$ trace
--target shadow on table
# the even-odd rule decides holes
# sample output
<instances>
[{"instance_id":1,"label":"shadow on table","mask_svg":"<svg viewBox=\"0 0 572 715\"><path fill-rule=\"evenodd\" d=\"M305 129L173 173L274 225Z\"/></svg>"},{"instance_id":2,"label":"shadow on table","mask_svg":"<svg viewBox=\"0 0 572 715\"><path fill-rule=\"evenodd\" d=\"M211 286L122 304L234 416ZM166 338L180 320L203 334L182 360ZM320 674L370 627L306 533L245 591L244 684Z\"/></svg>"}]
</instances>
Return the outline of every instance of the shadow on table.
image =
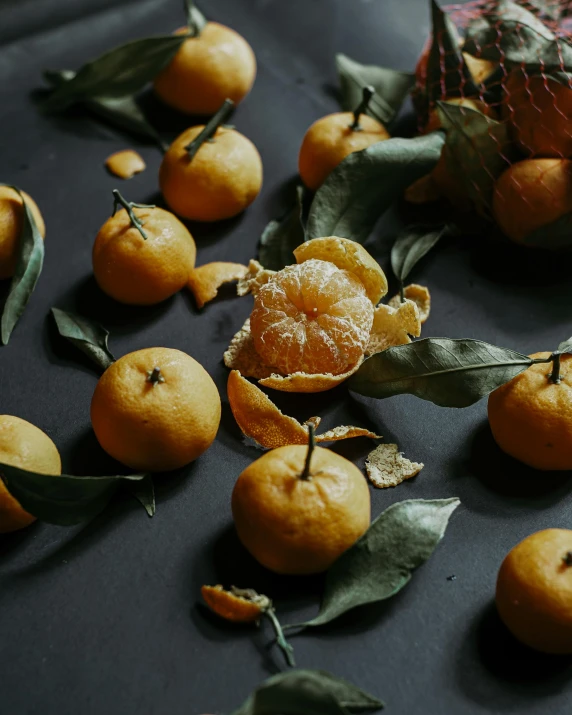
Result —
<instances>
[{"instance_id":1,"label":"shadow on table","mask_svg":"<svg viewBox=\"0 0 572 715\"><path fill-rule=\"evenodd\" d=\"M535 698L543 698L563 691L572 680L572 657L549 655L532 650L515 639L502 622L493 603L489 603L475 618L464 635L461 650L456 660L456 678L465 693L474 701L483 706L510 711L517 710ZM483 681L483 673L475 668L475 659L488 677Z\"/></svg>"}]
</instances>

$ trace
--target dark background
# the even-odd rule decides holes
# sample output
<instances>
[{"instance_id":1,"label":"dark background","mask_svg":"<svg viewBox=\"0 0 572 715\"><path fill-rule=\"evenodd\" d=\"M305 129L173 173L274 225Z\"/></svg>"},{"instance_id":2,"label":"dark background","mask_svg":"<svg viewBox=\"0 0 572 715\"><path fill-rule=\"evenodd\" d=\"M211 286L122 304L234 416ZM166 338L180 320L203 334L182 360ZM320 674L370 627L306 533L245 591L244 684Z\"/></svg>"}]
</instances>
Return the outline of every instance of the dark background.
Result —
<instances>
[{"instance_id":1,"label":"dark background","mask_svg":"<svg viewBox=\"0 0 572 715\"><path fill-rule=\"evenodd\" d=\"M222 353L250 310L250 300L234 298L232 288L199 313L185 292L155 308L138 310L116 305L97 291L91 275L91 246L97 230L110 213L114 186L138 203L156 200L159 152L92 121L80 109L54 119L40 116L33 103L43 68L77 67L84 61L125 40L174 29L184 21L178 0L115 3L110 0L5 0L0 3L0 180L22 186L37 200L47 223L45 267L34 296L9 345L0 349L0 412L22 416L45 430L61 449L65 473L116 473L117 466L101 452L90 430L89 403L98 377L81 355L59 341L46 314L53 305L97 318L111 331L111 347L116 356L146 346L169 346L188 351L210 371L223 397L223 421L214 447L181 474L157 478L158 514L150 520L133 499L119 496L91 525L69 529L40 524L0 539L0 712L12 715L68 715L229 712L262 680L282 666L281 654L267 648L270 632L229 627L197 606L200 584L220 582L258 588L275 599L284 623L316 613L321 579L277 579L256 566L238 545L232 529L230 496L236 477L259 453L243 444L227 404ZM293 638L299 666L328 669L386 700L388 713L569 713L570 660L537 655L514 643L497 619L492 602L497 569L506 552L527 534L545 527L570 527L570 475L536 474L498 452L487 429L485 401L465 410L445 410L407 396L381 402L349 397L344 386L314 397L276 395L279 406L300 418L321 413L326 428L347 422L372 427L426 467L417 478L394 489L372 491L374 516L399 499L459 496L462 501L439 548L404 591L386 604L352 613L328 629ZM360 61L411 70L429 29L426 0L289 0L213 0L203 6L209 16L239 30L258 54L259 74L251 96L238 108L233 121L259 147L266 171L262 195L242 217L222 224L191 228L198 242L198 264L214 260L248 261L265 224L288 206L297 164L297 153L304 131L317 118L336 109L334 55L339 50ZM570 261L497 245L483 235L444 243L412 276L431 287L434 309L424 335L477 338L526 352L552 349L572 333ZM106 174L102 163L111 152L132 146L140 148L149 169L126 184ZM385 266L398 219L388 216L366 245ZM171 137L192 122L163 109L155 118ZM358 439L336 448L361 465L372 444Z\"/></svg>"}]
</instances>

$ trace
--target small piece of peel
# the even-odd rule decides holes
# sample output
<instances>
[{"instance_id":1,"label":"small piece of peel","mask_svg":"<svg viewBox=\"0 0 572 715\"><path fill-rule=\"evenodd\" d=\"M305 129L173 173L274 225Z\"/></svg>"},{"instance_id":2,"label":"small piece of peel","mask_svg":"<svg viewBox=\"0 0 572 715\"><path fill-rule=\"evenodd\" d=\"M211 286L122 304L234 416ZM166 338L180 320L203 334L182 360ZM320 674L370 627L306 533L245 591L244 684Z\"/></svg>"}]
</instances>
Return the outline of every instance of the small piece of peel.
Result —
<instances>
[{"instance_id":1,"label":"small piece of peel","mask_svg":"<svg viewBox=\"0 0 572 715\"><path fill-rule=\"evenodd\" d=\"M412 462L406 458L398 450L398 444L381 444L374 449L368 456L365 465L366 471L369 479L373 485L379 488L395 487L407 479L414 477L423 469L424 464Z\"/></svg>"},{"instance_id":2,"label":"small piece of peel","mask_svg":"<svg viewBox=\"0 0 572 715\"><path fill-rule=\"evenodd\" d=\"M237 287L237 294L241 297L250 293L254 295L264 285L274 276L276 272L265 268L257 260L251 259L248 266L245 274L239 281Z\"/></svg>"},{"instance_id":3,"label":"small piece of peel","mask_svg":"<svg viewBox=\"0 0 572 715\"><path fill-rule=\"evenodd\" d=\"M411 284L404 287L403 291L405 299L413 301L417 306L419 312L419 316L421 324L425 323L429 317L431 308L431 297L428 287L417 284ZM401 297L397 293L388 303L389 307L398 308L401 304Z\"/></svg>"},{"instance_id":4,"label":"small piece of peel","mask_svg":"<svg viewBox=\"0 0 572 715\"><path fill-rule=\"evenodd\" d=\"M188 286L194 296L198 308L200 309L208 302L212 300L217 296L219 288L224 284L244 278L248 271L247 267L241 264L229 262L211 262L193 269L189 277Z\"/></svg>"},{"instance_id":5,"label":"small piece of peel","mask_svg":"<svg viewBox=\"0 0 572 715\"><path fill-rule=\"evenodd\" d=\"M371 355L393 346L404 344L411 342L410 336L417 337L421 334L421 322L417 306L412 300L407 300L395 308L386 304L379 304L374 313L374 318L368 346L366 350L366 355Z\"/></svg>"},{"instance_id":6,"label":"small piece of peel","mask_svg":"<svg viewBox=\"0 0 572 715\"><path fill-rule=\"evenodd\" d=\"M224 589L221 585L211 586L203 585L200 590L205 602L213 612L226 620L239 623L256 622L271 605L271 601L265 596L257 594L255 591L238 589L232 587L230 591Z\"/></svg>"},{"instance_id":7,"label":"small piece of peel","mask_svg":"<svg viewBox=\"0 0 572 715\"><path fill-rule=\"evenodd\" d=\"M105 165L109 172L121 179L130 179L135 175L142 172L146 169L146 165L143 159L138 153L133 150L122 150L111 155L105 160Z\"/></svg>"}]
</instances>

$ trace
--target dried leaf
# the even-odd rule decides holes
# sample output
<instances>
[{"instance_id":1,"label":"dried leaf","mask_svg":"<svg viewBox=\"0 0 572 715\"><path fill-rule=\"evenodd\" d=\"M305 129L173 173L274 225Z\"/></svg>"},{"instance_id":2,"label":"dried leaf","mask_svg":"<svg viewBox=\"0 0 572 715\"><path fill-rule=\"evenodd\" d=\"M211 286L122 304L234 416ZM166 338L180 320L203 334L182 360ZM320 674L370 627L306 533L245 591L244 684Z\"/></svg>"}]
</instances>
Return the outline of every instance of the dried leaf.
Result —
<instances>
[{"instance_id":1,"label":"dried leaf","mask_svg":"<svg viewBox=\"0 0 572 715\"><path fill-rule=\"evenodd\" d=\"M373 696L366 693L355 686L324 671L308 670L290 670L271 677L255 689L242 706L234 711L233 715L272 715L277 712L283 715L343 715L375 711L383 707L383 703Z\"/></svg>"},{"instance_id":2,"label":"dried leaf","mask_svg":"<svg viewBox=\"0 0 572 715\"><path fill-rule=\"evenodd\" d=\"M350 610L359 606L382 601L396 594L408 583L414 570L429 558L444 535L450 516L461 502L456 498L437 500L408 500L394 504L384 511L371 525L367 532L333 564L326 574L325 592L318 616L300 627L320 626L328 623Z\"/></svg>"},{"instance_id":3,"label":"dried leaf","mask_svg":"<svg viewBox=\"0 0 572 715\"><path fill-rule=\"evenodd\" d=\"M307 239L331 236L346 237L363 244L379 218L410 184L430 172L438 162L444 141L444 135L440 132L433 133L412 139L394 138L379 142L364 150L352 153L335 168L317 192L310 207L307 229Z\"/></svg>"},{"instance_id":4,"label":"dried leaf","mask_svg":"<svg viewBox=\"0 0 572 715\"><path fill-rule=\"evenodd\" d=\"M384 304L378 305L374 312L374 318L369 343L366 350L366 355L371 355L383 351L392 346L402 345L411 342L410 336L417 337L421 334L421 321L417 306L412 300L406 300L395 307Z\"/></svg>"},{"instance_id":5,"label":"dried leaf","mask_svg":"<svg viewBox=\"0 0 572 715\"><path fill-rule=\"evenodd\" d=\"M44 255L44 242L36 224L33 214L19 188L6 184L15 191L22 199L24 211L21 232L18 245L18 254L15 271L1 317L1 336L2 344L6 345L34 290L42 270Z\"/></svg>"},{"instance_id":6,"label":"dried leaf","mask_svg":"<svg viewBox=\"0 0 572 715\"><path fill-rule=\"evenodd\" d=\"M82 351L104 372L115 360L108 347L109 332L100 325L79 315L66 312L57 308L52 308L51 311L56 323L59 334L68 340Z\"/></svg>"},{"instance_id":7,"label":"dried leaf","mask_svg":"<svg viewBox=\"0 0 572 715\"><path fill-rule=\"evenodd\" d=\"M200 309L208 302L212 300L217 296L219 288L224 284L234 281L243 279L246 275L248 271L247 267L241 264L229 262L212 262L198 267L192 270L189 277L188 286L194 296L198 308Z\"/></svg>"},{"instance_id":8,"label":"dried leaf","mask_svg":"<svg viewBox=\"0 0 572 715\"><path fill-rule=\"evenodd\" d=\"M363 65L343 54L336 54L336 66L340 83L342 108L346 111L354 111L361 101L363 96L363 89L367 86L371 86L376 90L369 103L367 113L384 124L389 124L395 117L415 83L415 74L401 72L388 68L371 65Z\"/></svg>"},{"instance_id":9,"label":"dried leaf","mask_svg":"<svg viewBox=\"0 0 572 715\"><path fill-rule=\"evenodd\" d=\"M424 324L430 316L431 304L431 297L428 287L417 284L411 284L403 288L403 296L404 300L409 300L415 303L417 307L421 324ZM388 306L397 309L402 302L401 295L397 294L388 302Z\"/></svg>"},{"instance_id":10,"label":"dried leaf","mask_svg":"<svg viewBox=\"0 0 572 715\"><path fill-rule=\"evenodd\" d=\"M407 479L414 477L423 469L424 465L420 463L411 462L403 456L403 453L399 452L397 444L382 444L377 447L369 454L365 463L366 472L370 480L376 487L380 488L395 487Z\"/></svg>"},{"instance_id":11,"label":"dried leaf","mask_svg":"<svg viewBox=\"0 0 572 715\"><path fill-rule=\"evenodd\" d=\"M21 505L26 511L42 521L63 526L71 526L91 519L103 510L121 483L144 480L147 475L142 474L95 477L78 477L66 475L55 476L45 475L23 470L7 464L0 464L0 476L9 492Z\"/></svg>"},{"instance_id":12,"label":"dried leaf","mask_svg":"<svg viewBox=\"0 0 572 715\"><path fill-rule=\"evenodd\" d=\"M515 351L495 346L481 341L468 339L427 338L405 345L396 346L373 355L365 361L349 383L350 390L371 397L384 398L401 394L411 394L441 406L452 407L465 407L474 403L528 368L533 362L531 358Z\"/></svg>"}]
</instances>

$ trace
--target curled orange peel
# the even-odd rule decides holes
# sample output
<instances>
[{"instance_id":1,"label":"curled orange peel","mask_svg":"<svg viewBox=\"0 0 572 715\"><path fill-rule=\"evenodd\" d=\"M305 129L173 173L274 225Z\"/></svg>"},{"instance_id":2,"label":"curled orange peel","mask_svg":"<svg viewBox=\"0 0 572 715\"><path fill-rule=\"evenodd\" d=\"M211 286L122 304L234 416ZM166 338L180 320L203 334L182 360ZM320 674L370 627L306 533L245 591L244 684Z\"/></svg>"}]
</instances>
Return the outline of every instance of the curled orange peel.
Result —
<instances>
[{"instance_id":1,"label":"curled orange peel","mask_svg":"<svg viewBox=\"0 0 572 715\"><path fill-rule=\"evenodd\" d=\"M375 310L372 329L369 343L366 350L366 355L371 355L393 346L404 344L411 342L411 336L418 337L421 333L421 321L417 305L412 300L406 300L395 307L385 304L379 304Z\"/></svg>"},{"instance_id":2,"label":"curled orange peel","mask_svg":"<svg viewBox=\"0 0 572 715\"><path fill-rule=\"evenodd\" d=\"M188 287L193 294L198 308L202 308L206 303L214 299L217 295L219 289L223 284L244 278L248 270L245 265L229 262L211 262L203 265L192 270L189 277L188 283Z\"/></svg>"},{"instance_id":3,"label":"curled orange peel","mask_svg":"<svg viewBox=\"0 0 572 715\"><path fill-rule=\"evenodd\" d=\"M314 416L303 425L292 417L283 414L279 409L262 390L242 376L236 369L229 374L227 389L230 406L237 423L244 435L263 448L272 449L287 445L306 445L308 441L308 422L312 422L316 429L322 419ZM340 426L316 436L316 442L329 442L358 437L380 438L378 435L364 428L352 426Z\"/></svg>"},{"instance_id":4,"label":"curled orange peel","mask_svg":"<svg viewBox=\"0 0 572 715\"><path fill-rule=\"evenodd\" d=\"M238 589L234 587L227 591L220 585L211 586L205 585L201 589L201 593L205 602L212 611L226 620L239 623L257 622L266 610L272 605L270 599L249 589Z\"/></svg>"},{"instance_id":5,"label":"curled orange peel","mask_svg":"<svg viewBox=\"0 0 572 715\"><path fill-rule=\"evenodd\" d=\"M411 284L404 287L403 291L405 299L411 300L417 305L421 324L425 323L429 317L431 308L431 297L429 289L425 286L417 284ZM394 308L398 308L401 303L401 297L397 293L387 304Z\"/></svg>"}]
</instances>

